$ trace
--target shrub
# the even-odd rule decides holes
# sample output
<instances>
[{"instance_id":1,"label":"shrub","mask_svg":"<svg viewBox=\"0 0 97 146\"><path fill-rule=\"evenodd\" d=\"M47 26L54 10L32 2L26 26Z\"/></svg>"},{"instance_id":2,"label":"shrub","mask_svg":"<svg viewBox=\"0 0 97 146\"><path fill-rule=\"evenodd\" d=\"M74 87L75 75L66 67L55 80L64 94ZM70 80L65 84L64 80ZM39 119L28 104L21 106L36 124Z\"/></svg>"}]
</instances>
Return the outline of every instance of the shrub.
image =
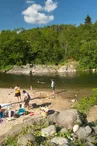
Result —
<instances>
[{"instance_id":1,"label":"shrub","mask_svg":"<svg viewBox=\"0 0 97 146\"><path fill-rule=\"evenodd\" d=\"M89 97L87 97L81 98L79 102L77 103L75 103L74 108L75 108L81 112L87 114L90 108L96 104L97 104L97 88L94 88L93 91L93 95Z\"/></svg>"}]
</instances>

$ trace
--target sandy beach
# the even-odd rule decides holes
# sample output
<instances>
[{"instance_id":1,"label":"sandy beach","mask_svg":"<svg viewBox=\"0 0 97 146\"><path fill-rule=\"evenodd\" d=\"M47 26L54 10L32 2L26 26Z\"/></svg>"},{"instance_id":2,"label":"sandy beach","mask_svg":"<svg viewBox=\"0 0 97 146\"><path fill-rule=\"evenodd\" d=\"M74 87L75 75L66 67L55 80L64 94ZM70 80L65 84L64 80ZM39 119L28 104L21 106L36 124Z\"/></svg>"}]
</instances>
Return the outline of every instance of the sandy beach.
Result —
<instances>
[{"instance_id":1,"label":"sandy beach","mask_svg":"<svg viewBox=\"0 0 97 146\"><path fill-rule=\"evenodd\" d=\"M49 110L53 110L57 111L69 109L71 108L73 103L72 102L71 100L73 97L76 97L74 93L71 92L69 93L65 91L66 96L64 97L62 90L60 94L60 92L56 92L55 97L52 96L52 92L50 91L44 91L32 90L28 89L30 90L26 90L30 95L32 99L30 102L30 106L31 105L35 103L38 105L38 108L34 108L30 109L30 112L34 112L36 114L33 116L38 116L43 115L43 111L39 108L43 106L43 105L47 105ZM16 97L14 96L15 92L14 94L14 89L10 88L0 88L0 104L13 103L11 108L14 110L18 110L19 106L19 104L15 103L18 101ZM11 127L22 122L25 118L26 117L30 115L24 115L26 116L22 116L14 120L9 121L5 117L4 120L1 124L0 122L0 135L2 135L8 131ZM96 112L94 111L97 111L97 106L93 107L95 108L92 108L89 114L89 118L90 122L92 119L92 121L96 119L97 119ZM23 94L20 95L22 95L22 104L23 102ZM22 93L22 89L21 88L21 93ZM72 98L71 97L72 94ZM69 97L71 98L68 98Z\"/></svg>"},{"instance_id":2,"label":"sandy beach","mask_svg":"<svg viewBox=\"0 0 97 146\"><path fill-rule=\"evenodd\" d=\"M30 106L31 105L35 103L40 107L38 108L33 109L35 108L29 110L30 112L34 112L36 117L37 116L43 115L43 111L39 108L42 107L42 105L47 105L49 110L51 109L53 110L57 110L59 111L63 109L67 109L71 107L71 103L66 99L64 99L60 96L56 94L54 99L53 95L52 97L52 92L43 91L33 90L26 90L30 95L32 99L30 102ZM15 92L14 94L14 89L8 88L0 88L0 104L12 103L12 107L10 107L14 110L18 110L19 106L19 104L17 104L18 99L14 96ZM26 116L22 116L14 120L9 121L5 117L4 120L1 124L0 122L0 135L2 135L8 131L11 127L22 122L25 118L26 117L30 116L28 115L24 115ZM22 95L22 105L23 103L23 94L20 95ZM21 88L21 93L22 93L22 89Z\"/></svg>"}]
</instances>

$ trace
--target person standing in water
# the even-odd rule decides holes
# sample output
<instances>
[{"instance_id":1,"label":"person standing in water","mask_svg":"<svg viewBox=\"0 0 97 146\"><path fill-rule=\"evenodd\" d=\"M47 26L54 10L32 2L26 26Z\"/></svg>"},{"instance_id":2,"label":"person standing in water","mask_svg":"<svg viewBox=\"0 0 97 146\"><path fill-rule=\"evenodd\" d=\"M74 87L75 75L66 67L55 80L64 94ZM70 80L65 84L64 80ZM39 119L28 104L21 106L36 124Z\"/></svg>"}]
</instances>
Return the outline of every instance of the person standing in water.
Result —
<instances>
[{"instance_id":1,"label":"person standing in water","mask_svg":"<svg viewBox=\"0 0 97 146\"><path fill-rule=\"evenodd\" d=\"M53 79L51 79L51 82L52 94L55 95L55 83Z\"/></svg>"},{"instance_id":2,"label":"person standing in water","mask_svg":"<svg viewBox=\"0 0 97 146\"><path fill-rule=\"evenodd\" d=\"M19 103L21 100L21 94L19 85L17 84L14 89L15 91L15 97L17 97Z\"/></svg>"}]
</instances>

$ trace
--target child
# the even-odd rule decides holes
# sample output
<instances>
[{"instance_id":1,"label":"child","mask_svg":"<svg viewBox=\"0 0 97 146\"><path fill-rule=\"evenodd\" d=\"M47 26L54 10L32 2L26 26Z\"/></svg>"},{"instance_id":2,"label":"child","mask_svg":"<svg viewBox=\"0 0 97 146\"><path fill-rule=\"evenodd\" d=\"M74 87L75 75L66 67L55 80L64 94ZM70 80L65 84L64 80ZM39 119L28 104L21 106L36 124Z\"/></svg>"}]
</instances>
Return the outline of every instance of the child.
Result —
<instances>
[{"instance_id":1,"label":"child","mask_svg":"<svg viewBox=\"0 0 97 146\"><path fill-rule=\"evenodd\" d=\"M55 83L53 79L52 78L51 82L52 94L55 95Z\"/></svg>"}]
</instances>

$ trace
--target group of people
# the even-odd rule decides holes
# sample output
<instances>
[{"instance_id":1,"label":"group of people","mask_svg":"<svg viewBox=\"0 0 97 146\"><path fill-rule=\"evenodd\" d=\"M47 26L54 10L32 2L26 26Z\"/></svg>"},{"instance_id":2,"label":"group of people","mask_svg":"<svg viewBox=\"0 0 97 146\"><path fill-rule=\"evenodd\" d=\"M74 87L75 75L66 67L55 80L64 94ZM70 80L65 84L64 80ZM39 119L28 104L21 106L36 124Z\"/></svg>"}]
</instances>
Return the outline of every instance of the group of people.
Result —
<instances>
[{"instance_id":1,"label":"group of people","mask_svg":"<svg viewBox=\"0 0 97 146\"><path fill-rule=\"evenodd\" d=\"M31 98L27 91L23 90L24 100L24 105L26 108L27 106L29 110L29 102ZM15 97L17 97L19 103L20 101L21 103L21 94L19 85L16 85L14 89L15 91Z\"/></svg>"},{"instance_id":2,"label":"group of people","mask_svg":"<svg viewBox=\"0 0 97 146\"><path fill-rule=\"evenodd\" d=\"M29 111L29 103L31 98L28 92L24 90L21 92L23 92L24 100L24 104L21 104L22 100L21 102L21 93L19 85L16 85L14 89L15 91L15 97L17 97L19 105L19 107L17 111L13 110L10 110L10 107L7 105L8 108L6 109L2 108L1 104L0 107L0 122L2 122L2 118L5 117L13 117L11 116L17 117L21 115L23 115L28 112L26 110L25 108L28 108Z\"/></svg>"},{"instance_id":3,"label":"group of people","mask_svg":"<svg viewBox=\"0 0 97 146\"><path fill-rule=\"evenodd\" d=\"M3 120L3 118L7 118L9 120L13 119L11 118L16 118L22 115L25 115L27 112L25 108L21 106L23 105L22 104L19 104L19 108L16 112L14 109L10 109L9 107L6 109L2 108L1 104L0 107L0 124Z\"/></svg>"},{"instance_id":4,"label":"group of people","mask_svg":"<svg viewBox=\"0 0 97 146\"><path fill-rule=\"evenodd\" d=\"M23 114L25 114L26 110L24 109L27 108L29 109L29 103L31 98L28 92L24 90L22 91L24 98L24 106L23 108L23 104L19 104L19 108L18 111L14 112L15 111L9 111L11 110L7 111L7 115L6 113L0 104L0 121L1 123L3 116L4 118L4 112L5 114L6 115L10 117L13 116L19 116ZM21 97L21 93L19 85L17 84L14 89L15 91L15 97L17 97L18 101L18 103L21 103L22 102ZM51 82L52 94L55 95L55 83L53 79L51 79Z\"/></svg>"},{"instance_id":5,"label":"group of people","mask_svg":"<svg viewBox=\"0 0 97 146\"><path fill-rule=\"evenodd\" d=\"M28 106L29 108L30 95L28 93L28 91L27 93L24 89L23 92L24 98L25 106ZM17 97L19 103L21 100L21 94L19 85L17 84L14 89L15 91L15 97ZM55 95L55 82L52 78L51 81L52 94Z\"/></svg>"}]
</instances>

